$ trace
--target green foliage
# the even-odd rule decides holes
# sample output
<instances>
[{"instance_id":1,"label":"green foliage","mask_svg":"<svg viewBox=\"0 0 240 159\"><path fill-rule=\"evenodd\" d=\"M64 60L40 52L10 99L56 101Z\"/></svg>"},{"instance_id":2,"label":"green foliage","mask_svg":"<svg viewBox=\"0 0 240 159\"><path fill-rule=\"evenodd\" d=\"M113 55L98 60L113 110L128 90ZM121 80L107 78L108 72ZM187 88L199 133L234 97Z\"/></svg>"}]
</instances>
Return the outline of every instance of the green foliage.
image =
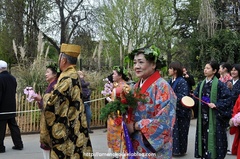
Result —
<instances>
[{"instance_id":1,"label":"green foliage","mask_svg":"<svg viewBox=\"0 0 240 159\"><path fill-rule=\"evenodd\" d=\"M136 90L132 90L128 93L121 93L121 97L117 97L115 100L110 102L103 107L101 109L100 119L103 120L107 119L109 115L112 116L116 116L118 115L127 113L128 108L133 108L134 110L137 106L139 101L140 102L146 102L145 96L144 95L140 93L140 89L134 89Z\"/></svg>"},{"instance_id":2,"label":"green foliage","mask_svg":"<svg viewBox=\"0 0 240 159\"><path fill-rule=\"evenodd\" d=\"M223 30L217 30L213 36L214 37L208 38L202 38L204 33L199 32L194 34L194 36L190 39L188 44L191 54L189 54L190 60L192 63L191 67L195 74L198 78L202 78L203 74L203 69L206 63L211 60L215 60L219 62L227 62L231 64L236 63L240 63L240 53L239 55L240 47L240 33L238 32L226 29L221 29Z\"/></svg>"}]
</instances>

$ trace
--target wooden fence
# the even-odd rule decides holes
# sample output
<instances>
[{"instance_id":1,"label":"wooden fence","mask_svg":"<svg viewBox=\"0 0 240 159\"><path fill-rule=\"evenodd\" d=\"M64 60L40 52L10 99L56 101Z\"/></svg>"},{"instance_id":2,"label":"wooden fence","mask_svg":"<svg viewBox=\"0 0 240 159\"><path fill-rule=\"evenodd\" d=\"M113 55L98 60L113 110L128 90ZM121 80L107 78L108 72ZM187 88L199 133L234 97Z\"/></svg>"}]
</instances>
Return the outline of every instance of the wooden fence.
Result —
<instances>
[{"instance_id":1,"label":"wooden fence","mask_svg":"<svg viewBox=\"0 0 240 159\"><path fill-rule=\"evenodd\" d=\"M38 108L37 102L29 102L26 100L26 96L21 94L17 94L16 96L17 108L17 115L16 119L20 129L21 133L36 133L40 131L40 116L41 112ZM105 100L102 95L99 91L93 91L91 95L91 102L90 102L92 114L92 121L90 127L95 128L100 128L105 126L105 121L100 120L100 110L104 105L105 107ZM7 134L9 134L10 133L8 127L7 130Z\"/></svg>"}]
</instances>

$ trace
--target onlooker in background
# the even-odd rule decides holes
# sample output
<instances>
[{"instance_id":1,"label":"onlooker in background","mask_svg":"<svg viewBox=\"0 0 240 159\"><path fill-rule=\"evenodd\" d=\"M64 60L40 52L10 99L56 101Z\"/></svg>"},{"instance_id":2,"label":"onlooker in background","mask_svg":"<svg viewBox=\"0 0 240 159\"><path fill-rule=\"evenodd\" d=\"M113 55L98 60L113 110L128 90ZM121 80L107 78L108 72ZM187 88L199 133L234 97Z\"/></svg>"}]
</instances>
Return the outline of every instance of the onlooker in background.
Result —
<instances>
[{"instance_id":1,"label":"onlooker in background","mask_svg":"<svg viewBox=\"0 0 240 159\"><path fill-rule=\"evenodd\" d=\"M229 90L226 85L219 80L216 76L217 72L218 74L219 64L214 61L210 61L205 65L204 72L205 79L201 82L198 85L194 92L195 96L201 100L195 101L198 105L198 113L196 134L195 151L195 158L218 159L224 159L226 155L227 151L227 139L226 130L228 126L228 122L231 116L231 107L229 106L231 101L231 94Z\"/></svg>"},{"instance_id":2,"label":"onlooker in background","mask_svg":"<svg viewBox=\"0 0 240 159\"><path fill-rule=\"evenodd\" d=\"M81 97L84 103L85 113L86 111L87 122L89 133L93 133L93 132L90 128L92 114L91 111L91 107L90 102L91 90L87 87L89 87L90 83L85 81L84 77L84 73L82 71L78 71L78 74L80 78L81 86L82 90L81 95Z\"/></svg>"},{"instance_id":3,"label":"onlooker in background","mask_svg":"<svg viewBox=\"0 0 240 159\"><path fill-rule=\"evenodd\" d=\"M195 82L194 78L188 71L186 67L183 67L183 77L187 82L189 89L190 92L193 92L193 86L195 86Z\"/></svg>"},{"instance_id":4,"label":"onlooker in background","mask_svg":"<svg viewBox=\"0 0 240 159\"><path fill-rule=\"evenodd\" d=\"M195 86L195 82L194 78L188 71L186 67L183 67L183 77L187 82L190 93L194 92L193 91L193 86ZM198 110L196 106L194 106L191 108L193 112L192 117L193 118L197 118L198 111L196 110Z\"/></svg>"},{"instance_id":5,"label":"onlooker in background","mask_svg":"<svg viewBox=\"0 0 240 159\"><path fill-rule=\"evenodd\" d=\"M16 93L17 83L15 77L10 74L7 70L7 64L4 60L0 60L0 112L2 113L7 112L16 112ZM1 114L0 117L0 153L4 153L5 151L4 141L6 130L6 126L8 125L13 143L15 145L11 148L17 150L22 150L23 148L23 144L20 132L20 130L17 124L15 117L16 117L16 113L10 113L8 114Z\"/></svg>"},{"instance_id":6,"label":"onlooker in background","mask_svg":"<svg viewBox=\"0 0 240 159\"><path fill-rule=\"evenodd\" d=\"M127 127L132 136L132 141L135 153L142 154L138 156L134 156L138 159L147 159L151 158L154 159L158 158L164 159L168 159L172 158L172 139L173 128L175 121L176 97L171 87L161 76L159 70L165 65L164 61L160 56L160 50L154 46L149 47L141 48L134 50L129 56L130 60L133 60L134 68L135 73L139 80L134 87L135 89L140 88L140 93L145 95L147 100L146 102L138 102L138 106L136 108L132 113L132 122L128 123ZM153 154L155 156L150 156L149 154Z\"/></svg>"},{"instance_id":7,"label":"onlooker in background","mask_svg":"<svg viewBox=\"0 0 240 159\"><path fill-rule=\"evenodd\" d=\"M173 131L173 156L182 156L186 154L187 150L188 140L188 136L190 124L191 116L191 109L189 108L184 107L181 102L182 97L189 95L189 88L186 80L182 77L183 75L183 70L182 66L180 62L170 62L168 72L170 77L172 77L169 82L177 97L176 115L176 119Z\"/></svg>"},{"instance_id":8,"label":"onlooker in background","mask_svg":"<svg viewBox=\"0 0 240 159\"><path fill-rule=\"evenodd\" d=\"M231 104L232 102L231 106L233 107L234 106L237 99L240 93L240 83L239 79L240 73L240 64L234 64L232 68L231 73L232 80L229 80L227 83L227 87L230 89L232 97ZM230 132L229 134L229 130L227 134L228 140L228 154L232 154L232 148L234 137L235 131L230 131ZM236 147L233 147L233 152L236 152ZM232 130L234 130L233 128Z\"/></svg>"},{"instance_id":9,"label":"onlooker in background","mask_svg":"<svg viewBox=\"0 0 240 159\"><path fill-rule=\"evenodd\" d=\"M232 106L234 105L237 99L239 94L240 94L240 80L239 82L240 74L240 64L234 64L231 71L231 75L232 79L227 82L227 86L230 90L232 95Z\"/></svg>"},{"instance_id":10,"label":"onlooker in background","mask_svg":"<svg viewBox=\"0 0 240 159\"><path fill-rule=\"evenodd\" d=\"M46 74L45 72L46 81L48 82L48 86L46 89L43 98L39 93L38 95L34 97L34 100L38 102L38 105L41 110L42 110L40 124L40 147L41 147L43 151L43 155L44 159L49 159L50 157L50 145L47 144L50 142L50 138L46 125L46 123L44 115L44 110L46 106L47 101L46 100L49 96L54 87L57 82L58 77L59 75L57 71L57 64L51 64L47 66L46 67Z\"/></svg>"},{"instance_id":11,"label":"onlooker in background","mask_svg":"<svg viewBox=\"0 0 240 159\"><path fill-rule=\"evenodd\" d=\"M224 83L226 83L233 78L231 77L230 72L232 68L232 66L228 63L222 62L224 63L221 63L219 67L219 71L218 71L220 75L220 76L219 80Z\"/></svg>"},{"instance_id":12,"label":"onlooker in background","mask_svg":"<svg viewBox=\"0 0 240 159\"><path fill-rule=\"evenodd\" d=\"M86 116L84 109L84 105L80 97L81 89L79 76L78 75L76 69L77 58L80 53L80 46L71 44L62 44L60 49L59 60L59 67L61 71L62 71L54 88L54 89L47 100L47 104L44 113L45 118L51 141L48 145L51 145L50 158L59 158L63 159L68 158L74 158L78 159L83 158L92 158L94 157L87 154L92 153L92 148L90 138L88 131Z\"/></svg>"}]
</instances>

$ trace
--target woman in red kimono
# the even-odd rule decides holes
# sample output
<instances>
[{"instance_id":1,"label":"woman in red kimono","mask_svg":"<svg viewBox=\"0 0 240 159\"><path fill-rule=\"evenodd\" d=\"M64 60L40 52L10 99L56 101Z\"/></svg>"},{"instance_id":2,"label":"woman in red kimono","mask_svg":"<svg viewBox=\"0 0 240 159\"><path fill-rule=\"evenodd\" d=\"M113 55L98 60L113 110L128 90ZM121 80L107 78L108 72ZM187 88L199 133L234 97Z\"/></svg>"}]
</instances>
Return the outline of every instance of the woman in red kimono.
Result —
<instances>
[{"instance_id":1,"label":"woman in red kimono","mask_svg":"<svg viewBox=\"0 0 240 159\"><path fill-rule=\"evenodd\" d=\"M240 112L240 95L239 95L237 100L234 106L233 111L232 117L229 122L230 128L231 126L230 130L230 134L235 134L234 139L232 146L232 153L233 155L237 155L237 159L240 159L240 127L238 126L234 126L234 121L233 123L234 119L233 120L234 116Z\"/></svg>"},{"instance_id":2,"label":"woman in red kimono","mask_svg":"<svg viewBox=\"0 0 240 159\"><path fill-rule=\"evenodd\" d=\"M121 114L116 114L112 113L109 117L107 121L107 136L109 152L116 153L120 153L120 150L122 139L121 135L122 131L121 118L122 120ZM113 77L114 86L111 97L112 99L110 100L114 101L117 98L119 98L121 93L123 89L123 86L126 85L126 81L128 81L128 78L125 70L123 67L115 66L113 69L113 73L112 77Z\"/></svg>"}]
</instances>

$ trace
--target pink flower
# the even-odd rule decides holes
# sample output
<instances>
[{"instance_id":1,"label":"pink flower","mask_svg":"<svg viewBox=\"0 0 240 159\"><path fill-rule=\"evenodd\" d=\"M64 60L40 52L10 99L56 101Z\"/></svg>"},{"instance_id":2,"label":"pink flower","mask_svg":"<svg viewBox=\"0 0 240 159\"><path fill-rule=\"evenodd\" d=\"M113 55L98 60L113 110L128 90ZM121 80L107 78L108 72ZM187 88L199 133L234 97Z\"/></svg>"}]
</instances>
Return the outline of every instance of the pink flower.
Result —
<instances>
[{"instance_id":1,"label":"pink flower","mask_svg":"<svg viewBox=\"0 0 240 159\"><path fill-rule=\"evenodd\" d=\"M34 91L32 87L26 87L24 90L24 95L25 93L28 97L27 98L28 102L31 102L35 99L32 97L36 97L37 95Z\"/></svg>"},{"instance_id":2,"label":"pink flower","mask_svg":"<svg viewBox=\"0 0 240 159\"><path fill-rule=\"evenodd\" d=\"M232 123L233 121L234 126L239 126L240 124L240 112L238 113L232 118Z\"/></svg>"},{"instance_id":3,"label":"pink flower","mask_svg":"<svg viewBox=\"0 0 240 159\"><path fill-rule=\"evenodd\" d=\"M107 79L109 78L102 79L104 80L102 81L106 82L104 86L104 90L102 91L101 92L102 95L106 96L110 96L112 94L113 84Z\"/></svg>"}]
</instances>

